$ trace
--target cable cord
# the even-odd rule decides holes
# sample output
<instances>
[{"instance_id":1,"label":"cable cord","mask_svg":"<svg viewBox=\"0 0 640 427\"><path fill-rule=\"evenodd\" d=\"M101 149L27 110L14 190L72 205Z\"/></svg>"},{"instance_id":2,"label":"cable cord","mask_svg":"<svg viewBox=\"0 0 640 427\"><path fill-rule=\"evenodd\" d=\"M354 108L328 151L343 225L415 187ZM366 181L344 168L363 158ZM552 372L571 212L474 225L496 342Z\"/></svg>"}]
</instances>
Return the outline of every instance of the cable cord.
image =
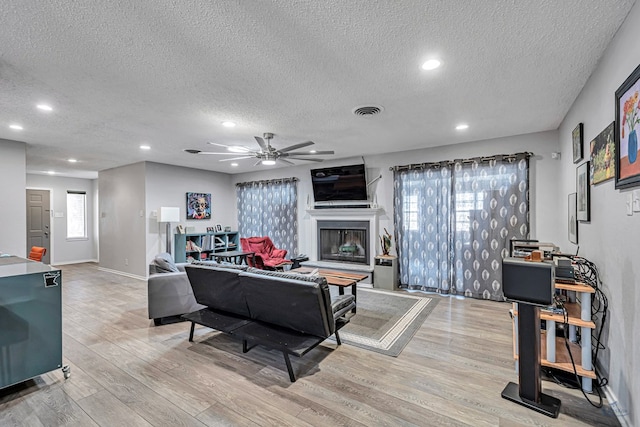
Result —
<instances>
[{"instance_id":1,"label":"cable cord","mask_svg":"<svg viewBox=\"0 0 640 427\"><path fill-rule=\"evenodd\" d=\"M582 257L575 256L571 257L574 264L575 274L577 280L591 286L595 291L591 303L591 320L595 323L596 327L592 333L593 368L596 374L597 380L595 386L595 390L599 398L599 403L593 403L582 388L580 378L578 374L574 359L570 349L568 333L568 313L563 301L557 297L556 302L563 310L564 324L564 332L565 344L571 360L575 377L586 400L593 406L599 408L603 407L603 398L600 389L608 384L608 379L601 376L597 368L597 363L599 351L606 348L601 341L602 334L606 322L608 310L608 300L601 288L601 282L597 266L593 263ZM554 381L564 386L560 380L553 376Z\"/></svg>"}]
</instances>

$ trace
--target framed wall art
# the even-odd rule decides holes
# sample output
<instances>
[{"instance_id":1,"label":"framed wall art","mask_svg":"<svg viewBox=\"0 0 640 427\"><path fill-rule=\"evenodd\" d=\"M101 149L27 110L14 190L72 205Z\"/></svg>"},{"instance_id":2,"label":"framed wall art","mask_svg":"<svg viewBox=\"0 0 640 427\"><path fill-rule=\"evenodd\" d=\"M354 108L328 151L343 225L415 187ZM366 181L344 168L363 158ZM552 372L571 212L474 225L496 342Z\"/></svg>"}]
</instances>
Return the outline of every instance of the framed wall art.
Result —
<instances>
[{"instance_id":1,"label":"framed wall art","mask_svg":"<svg viewBox=\"0 0 640 427\"><path fill-rule=\"evenodd\" d=\"M187 220L205 220L211 218L211 193L203 193L187 192L186 195Z\"/></svg>"},{"instance_id":2,"label":"framed wall art","mask_svg":"<svg viewBox=\"0 0 640 427\"><path fill-rule=\"evenodd\" d=\"M578 166L576 170L577 207L576 212L576 217L578 221L586 222L590 221L590 198L589 161L587 161Z\"/></svg>"},{"instance_id":3,"label":"framed wall art","mask_svg":"<svg viewBox=\"0 0 640 427\"><path fill-rule=\"evenodd\" d=\"M577 163L583 159L583 123L579 123L576 127L572 132L573 161L575 163Z\"/></svg>"},{"instance_id":4,"label":"framed wall art","mask_svg":"<svg viewBox=\"0 0 640 427\"><path fill-rule=\"evenodd\" d=\"M638 156L638 139L637 132L640 127L640 103L639 99L640 83L640 66L638 66L615 93L615 109L616 126L614 135L616 159L615 168L615 189L621 189L640 185L640 160Z\"/></svg>"},{"instance_id":5,"label":"framed wall art","mask_svg":"<svg viewBox=\"0 0 640 427\"><path fill-rule=\"evenodd\" d=\"M590 146L591 178L591 184L594 185L606 181L615 177L615 172L616 168L615 161L615 152L614 132L615 122L613 122L602 131L595 139L591 141Z\"/></svg>"},{"instance_id":6,"label":"framed wall art","mask_svg":"<svg viewBox=\"0 0 640 427\"><path fill-rule=\"evenodd\" d=\"M568 197L568 238L570 242L574 244L578 244L578 232L577 209L577 193L571 193Z\"/></svg>"}]
</instances>

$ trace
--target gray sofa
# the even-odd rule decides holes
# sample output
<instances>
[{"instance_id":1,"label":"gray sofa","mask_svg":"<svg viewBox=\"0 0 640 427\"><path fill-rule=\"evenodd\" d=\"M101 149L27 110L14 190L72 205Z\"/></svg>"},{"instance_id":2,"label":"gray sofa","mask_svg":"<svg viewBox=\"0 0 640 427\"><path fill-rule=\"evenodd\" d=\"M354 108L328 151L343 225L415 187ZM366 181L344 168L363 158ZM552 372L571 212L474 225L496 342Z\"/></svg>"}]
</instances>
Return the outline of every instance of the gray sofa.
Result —
<instances>
[{"instance_id":1,"label":"gray sofa","mask_svg":"<svg viewBox=\"0 0 640 427\"><path fill-rule=\"evenodd\" d=\"M189 280L185 272L186 263L175 264L170 254L164 253L157 256L149 266L149 275L147 283L148 289L148 319L153 319L156 326L184 320L179 316L205 307L196 302Z\"/></svg>"},{"instance_id":2,"label":"gray sofa","mask_svg":"<svg viewBox=\"0 0 640 427\"><path fill-rule=\"evenodd\" d=\"M291 382L296 381L288 355L302 356L333 334L340 346L339 329L350 321L347 315L355 306L354 295L336 296L332 301L326 279L319 277L314 277L252 269L235 269L224 266L198 265L188 265L185 269L191 283L196 301L207 307L182 316L192 322L189 341L193 341L194 327L198 324L224 332L242 341L244 353L253 346L260 345L283 352Z\"/></svg>"}]
</instances>

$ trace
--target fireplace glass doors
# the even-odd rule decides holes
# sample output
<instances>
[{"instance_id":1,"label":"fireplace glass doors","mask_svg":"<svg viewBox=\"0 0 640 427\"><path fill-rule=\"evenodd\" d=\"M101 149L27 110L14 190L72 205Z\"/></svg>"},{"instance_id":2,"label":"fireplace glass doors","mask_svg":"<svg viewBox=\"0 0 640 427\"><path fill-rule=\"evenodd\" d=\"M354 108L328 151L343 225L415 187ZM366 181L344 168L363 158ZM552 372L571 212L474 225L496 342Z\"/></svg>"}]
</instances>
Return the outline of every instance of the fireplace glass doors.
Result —
<instances>
[{"instance_id":1,"label":"fireplace glass doors","mask_svg":"<svg viewBox=\"0 0 640 427\"><path fill-rule=\"evenodd\" d=\"M369 245L368 241L369 231L369 221L318 221L318 253L320 261L342 262L369 265Z\"/></svg>"}]
</instances>

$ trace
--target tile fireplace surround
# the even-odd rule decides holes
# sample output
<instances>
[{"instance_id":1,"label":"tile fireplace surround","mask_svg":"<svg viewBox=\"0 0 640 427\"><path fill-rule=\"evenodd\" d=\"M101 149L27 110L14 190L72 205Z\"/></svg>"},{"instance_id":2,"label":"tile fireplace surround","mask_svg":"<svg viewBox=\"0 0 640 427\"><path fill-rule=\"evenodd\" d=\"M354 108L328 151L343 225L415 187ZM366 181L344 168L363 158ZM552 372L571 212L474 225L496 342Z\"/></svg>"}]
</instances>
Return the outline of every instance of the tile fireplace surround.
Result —
<instances>
[{"instance_id":1,"label":"tile fireplace surround","mask_svg":"<svg viewBox=\"0 0 640 427\"><path fill-rule=\"evenodd\" d=\"M382 211L382 208L328 208L324 209L308 209L306 210L311 220L311 243L309 257L309 263L315 266L326 268L337 268L345 270L365 271L372 272L374 267L374 259L376 252L376 246L378 239L378 226L379 216ZM346 262L338 262L318 261L319 257L318 250L318 221L344 222L365 221L369 222L368 251L368 259L366 264L354 264Z\"/></svg>"}]
</instances>

